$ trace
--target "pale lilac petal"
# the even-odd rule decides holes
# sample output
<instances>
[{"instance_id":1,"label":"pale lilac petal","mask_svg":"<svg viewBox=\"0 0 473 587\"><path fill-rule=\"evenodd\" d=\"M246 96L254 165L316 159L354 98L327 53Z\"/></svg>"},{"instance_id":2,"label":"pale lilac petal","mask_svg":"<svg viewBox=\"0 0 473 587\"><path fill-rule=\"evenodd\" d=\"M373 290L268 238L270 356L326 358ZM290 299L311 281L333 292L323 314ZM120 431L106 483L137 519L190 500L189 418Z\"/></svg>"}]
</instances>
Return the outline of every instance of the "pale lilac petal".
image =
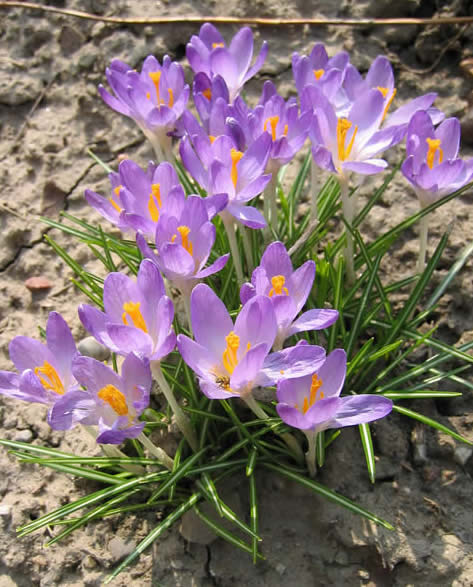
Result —
<instances>
[{"instance_id":1,"label":"pale lilac petal","mask_svg":"<svg viewBox=\"0 0 473 587\"><path fill-rule=\"evenodd\" d=\"M268 348L271 348L277 333L277 325L275 316L271 301L267 296L256 296L246 303L238 315L235 322L234 332L240 337L240 352L245 352L248 344L252 347L264 342Z\"/></svg>"},{"instance_id":2,"label":"pale lilac petal","mask_svg":"<svg viewBox=\"0 0 473 587\"><path fill-rule=\"evenodd\" d=\"M78 315L85 329L101 343L105 345L103 336L106 332L106 325L109 320L105 313L90 305L85 304L81 304L78 309Z\"/></svg>"},{"instance_id":3,"label":"pale lilac petal","mask_svg":"<svg viewBox=\"0 0 473 587\"><path fill-rule=\"evenodd\" d=\"M461 126L459 120L456 118L448 118L442 122L436 130L435 133L436 138L441 140L440 148L443 150L443 160L455 159L458 155L460 143Z\"/></svg>"},{"instance_id":4,"label":"pale lilac petal","mask_svg":"<svg viewBox=\"0 0 473 587\"><path fill-rule=\"evenodd\" d=\"M293 272L293 266L289 255L283 243L279 241L277 241L270 244L266 249L261 258L260 266L264 268L269 279L277 275L283 275L288 282Z\"/></svg>"},{"instance_id":5,"label":"pale lilac petal","mask_svg":"<svg viewBox=\"0 0 473 587\"><path fill-rule=\"evenodd\" d=\"M391 400L382 396L376 395L357 395L340 398L341 403L333 419L328 423L327 428L336 428L371 422L384 417L390 413L393 405Z\"/></svg>"},{"instance_id":6,"label":"pale lilac petal","mask_svg":"<svg viewBox=\"0 0 473 587\"><path fill-rule=\"evenodd\" d=\"M227 399L231 397L238 397L239 393L231 391L232 390L227 391L221 387L214 383L206 379L202 379L199 381L201 390L208 398L213 399Z\"/></svg>"},{"instance_id":7,"label":"pale lilac petal","mask_svg":"<svg viewBox=\"0 0 473 587\"><path fill-rule=\"evenodd\" d=\"M229 47L229 51L236 61L238 71L240 75L247 72L250 65L253 54L253 33L249 27L243 27L233 38Z\"/></svg>"},{"instance_id":8,"label":"pale lilac petal","mask_svg":"<svg viewBox=\"0 0 473 587\"><path fill-rule=\"evenodd\" d=\"M312 154L314 161L317 165L319 167L332 173L338 173L334 165L332 155L330 151L327 148L320 145L317 145L312 148Z\"/></svg>"},{"instance_id":9,"label":"pale lilac petal","mask_svg":"<svg viewBox=\"0 0 473 587\"><path fill-rule=\"evenodd\" d=\"M239 74L236 62L227 49L218 47L213 50L210 56L210 64L213 74L220 75L223 77L226 82L229 89L235 91L239 86Z\"/></svg>"},{"instance_id":10,"label":"pale lilac petal","mask_svg":"<svg viewBox=\"0 0 473 587\"><path fill-rule=\"evenodd\" d=\"M179 352L186 363L198 376L204 379L210 378L216 367L218 367L221 361L220 360L222 354L225 349L225 343L214 353L207 348L186 336L179 333L177 337L177 345ZM220 355L216 354L220 352Z\"/></svg>"},{"instance_id":11,"label":"pale lilac petal","mask_svg":"<svg viewBox=\"0 0 473 587\"><path fill-rule=\"evenodd\" d=\"M239 362L231 376L230 385L231 389L243 391L250 391L252 383L261 369L270 348L267 344L262 343L256 345L248 350L244 356Z\"/></svg>"},{"instance_id":12,"label":"pale lilac petal","mask_svg":"<svg viewBox=\"0 0 473 587\"><path fill-rule=\"evenodd\" d=\"M387 161L380 159L370 159L372 160L360 161L347 161L342 163L342 168L345 170L350 171L364 175L370 175L378 173L383 171L388 165Z\"/></svg>"},{"instance_id":13,"label":"pale lilac petal","mask_svg":"<svg viewBox=\"0 0 473 587\"><path fill-rule=\"evenodd\" d=\"M67 430L73 427L75 423L90 417L96 409L96 403L90 393L79 390L75 390L67 393L56 402L48 414L48 422L51 427L56 430Z\"/></svg>"},{"instance_id":14,"label":"pale lilac petal","mask_svg":"<svg viewBox=\"0 0 473 587\"><path fill-rule=\"evenodd\" d=\"M54 364L54 357L47 347L41 342L31 338L23 336L17 336L10 342L9 349L10 358L16 368L20 373L28 369L33 369L38 366L42 366L46 360L49 364Z\"/></svg>"},{"instance_id":15,"label":"pale lilac petal","mask_svg":"<svg viewBox=\"0 0 473 587\"><path fill-rule=\"evenodd\" d=\"M140 329L131 326L116 324L108 324L106 329L111 340L118 350L119 354L126 355L134 351L138 352L148 357L150 356L153 350L153 342L150 336Z\"/></svg>"},{"instance_id":16,"label":"pale lilac petal","mask_svg":"<svg viewBox=\"0 0 473 587\"><path fill-rule=\"evenodd\" d=\"M215 262L208 266L204 269L196 273L194 277L197 279L203 279L221 270L226 264L231 254L225 254L217 259Z\"/></svg>"},{"instance_id":17,"label":"pale lilac petal","mask_svg":"<svg viewBox=\"0 0 473 587\"><path fill-rule=\"evenodd\" d=\"M97 437L96 442L100 444L120 444L128 438L135 438L139 436L143 430L146 422L142 422L123 429L107 429L100 433Z\"/></svg>"},{"instance_id":18,"label":"pale lilac petal","mask_svg":"<svg viewBox=\"0 0 473 587\"><path fill-rule=\"evenodd\" d=\"M250 283L245 283L241 286L240 293L240 300L243 305L256 295L256 291L254 286Z\"/></svg>"},{"instance_id":19,"label":"pale lilac petal","mask_svg":"<svg viewBox=\"0 0 473 587\"><path fill-rule=\"evenodd\" d=\"M62 377L65 377L69 372L72 359L77 351L75 342L70 329L63 317L58 312L50 312L46 328L46 332L47 346L55 358L55 362Z\"/></svg>"},{"instance_id":20,"label":"pale lilac petal","mask_svg":"<svg viewBox=\"0 0 473 587\"><path fill-rule=\"evenodd\" d=\"M82 356L78 356L73 360L72 369L73 374L79 383L88 389L89 393L97 392L104 387L111 384L119 389L121 381L119 376L111 369L101 362L89 357Z\"/></svg>"},{"instance_id":21,"label":"pale lilac petal","mask_svg":"<svg viewBox=\"0 0 473 587\"><path fill-rule=\"evenodd\" d=\"M243 84L254 76L261 68L266 58L269 48L268 42L264 41L261 48L260 52L254 64L248 71L244 77L242 81Z\"/></svg>"},{"instance_id":22,"label":"pale lilac petal","mask_svg":"<svg viewBox=\"0 0 473 587\"><path fill-rule=\"evenodd\" d=\"M192 328L195 339L202 346L209 349L213 357L221 357L226 347L225 337L233 330L233 323L229 315L226 307L222 300L205 284L199 284L193 290L191 296L191 314Z\"/></svg>"},{"instance_id":23,"label":"pale lilac petal","mask_svg":"<svg viewBox=\"0 0 473 587\"><path fill-rule=\"evenodd\" d=\"M338 311L330 309L313 309L302 314L291 326L287 333L287 337L291 336L296 333L301 332L324 329L330 327L338 318Z\"/></svg>"},{"instance_id":24,"label":"pale lilac petal","mask_svg":"<svg viewBox=\"0 0 473 587\"><path fill-rule=\"evenodd\" d=\"M290 295L294 297L297 304L297 313L300 311L306 302L312 288L315 277L315 270L316 272L315 262L310 260L306 262L293 273L288 281L289 283L288 288L289 286Z\"/></svg>"},{"instance_id":25,"label":"pale lilac petal","mask_svg":"<svg viewBox=\"0 0 473 587\"><path fill-rule=\"evenodd\" d=\"M244 225L250 228L255 229L261 229L266 227L266 222L261 212L255 208L251 206L243 206L235 204L229 204L226 209L233 217Z\"/></svg>"},{"instance_id":26,"label":"pale lilac petal","mask_svg":"<svg viewBox=\"0 0 473 587\"><path fill-rule=\"evenodd\" d=\"M320 346L303 344L299 344L293 347L268 355L260 375L261 379L261 385L271 385L283 378L287 379L295 377L302 377L319 369L324 362L326 357L324 349Z\"/></svg>"}]
</instances>

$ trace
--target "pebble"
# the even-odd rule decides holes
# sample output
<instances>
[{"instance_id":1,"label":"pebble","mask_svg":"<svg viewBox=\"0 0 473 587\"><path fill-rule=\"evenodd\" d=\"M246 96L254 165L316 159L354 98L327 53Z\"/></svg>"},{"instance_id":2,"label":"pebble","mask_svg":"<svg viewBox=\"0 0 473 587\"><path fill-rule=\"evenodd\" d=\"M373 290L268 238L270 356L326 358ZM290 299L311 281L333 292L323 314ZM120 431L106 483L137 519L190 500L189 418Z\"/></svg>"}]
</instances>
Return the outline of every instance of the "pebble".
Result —
<instances>
[{"instance_id":1,"label":"pebble","mask_svg":"<svg viewBox=\"0 0 473 587\"><path fill-rule=\"evenodd\" d=\"M25 287L31 291L37 291L49 289L52 287L52 283L44 276L34 276L27 279L24 283Z\"/></svg>"},{"instance_id":2,"label":"pebble","mask_svg":"<svg viewBox=\"0 0 473 587\"><path fill-rule=\"evenodd\" d=\"M21 442L30 443L33 438L33 434L31 430L29 429L23 429L25 430L20 430L16 432L13 438L14 441Z\"/></svg>"},{"instance_id":3,"label":"pebble","mask_svg":"<svg viewBox=\"0 0 473 587\"><path fill-rule=\"evenodd\" d=\"M94 557L90 555L86 555L83 560L82 563L82 567L87 570L92 570L96 568L97 566L97 562Z\"/></svg>"},{"instance_id":4,"label":"pebble","mask_svg":"<svg viewBox=\"0 0 473 587\"><path fill-rule=\"evenodd\" d=\"M468 446L463 445L459 445L455 447L454 454L454 458L455 462L456 462L462 466L464 466L473 454L473 448Z\"/></svg>"},{"instance_id":5,"label":"pebble","mask_svg":"<svg viewBox=\"0 0 473 587\"><path fill-rule=\"evenodd\" d=\"M281 563L277 563L275 567L276 572L280 575L283 575L286 569L286 566Z\"/></svg>"},{"instance_id":6,"label":"pebble","mask_svg":"<svg viewBox=\"0 0 473 587\"><path fill-rule=\"evenodd\" d=\"M96 341L94 337L90 336L80 341L78 345L78 349L81 354L85 356L90 357L102 362L108 360L110 356L110 350Z\"/></svg>"},{"instance_id":7,"label":"pebble","mask_svg":"<svg viewBox=\"0 0 473 587\"><path fill-rule=\"evenodd\" d=\"M110 540L108 544L108 548L115 560L119 560L127 556L136 548L136 544L133 540L129 541L125 541L118 536L116 536Z\"/></svg>"},{"instance_id":8,"label":"pebble","mask_svg":"<svg viewBox=\"0 0 473 587\"><path fill-rule=\"evenodd\" d=\"M11 513L11 509L12 509L10 505L0 505L0 516L9 516Z\"/></svg>"}]
</instances>

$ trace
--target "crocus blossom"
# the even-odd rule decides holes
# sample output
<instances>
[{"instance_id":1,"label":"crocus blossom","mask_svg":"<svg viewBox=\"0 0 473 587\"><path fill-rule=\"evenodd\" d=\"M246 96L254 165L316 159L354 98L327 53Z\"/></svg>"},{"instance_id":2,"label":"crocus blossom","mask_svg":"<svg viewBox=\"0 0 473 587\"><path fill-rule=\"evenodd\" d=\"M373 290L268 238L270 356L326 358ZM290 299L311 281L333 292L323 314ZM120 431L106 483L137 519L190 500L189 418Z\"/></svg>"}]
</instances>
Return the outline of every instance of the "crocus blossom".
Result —
<instances>
[{"instance_id":1,"label":"crocus blossom","mask_svg":"<svg viewBox=\"0 0 473 587\"><path fill-rule=\"evenodd\" d=\"M73 367L74 376L84 389L79 389L66 395L54 405L51 414L51 421L56 429L69 429L79 418L82 424L89 426L98 426L97 442L105 444L120 444L127 438L136 438L143 430L145 424L137 419L148 405L152 381L149 361L131 352L125 359L121 368L121 375L99 361L89 357L79 357L74 360Z\"/></svg>"},{"instance_id":2,"label":"crocus blossom","mask_svg":"<svg viewBox=\"0 0 473 587\"><path fill-rule=\"evenodd\" d=\"M79 308L79 316L85 328L102 344L119 354L125 355L134 351L151 360L160 360L174 349L176 340L172 327L174 312L173 302L165 295L165 286L159 270L150 260L145 259L141 262L136 280L117 272L109 274L104 282L103 297L105 312L83 303Z\"/></svg>"},{"instance_id":3,"label":"crocus blossom","mask_svg":"<svg viewBox=\"0 0 473 587\"><path fill-rule=\"evenodd\" d=\"M406 142L406 151L407 157L402 166L402 171L407 180L412 184L422 206L424 207L457 190L473 180L473 159L465 160L458 157L460 138L460 124L457 118L449 118L445 120L436 128L427 112L418 112L412 118L408 126Z\"/></svg>"},{"instance_id":4,"label":"crocus blossom","mask_svg":"<svg viewBox=\"0 0 473 587\"><path fill-rule=\"evenodd\" d=\"M204 72L209 78L219 75L223 78L228 88L231 103L239 93L244 84L256 74L262 66L267 54L268 46L265 41L255 62L251 67L253 55L253 33L249 27L243 27L233 38L228 47L219 31L211 23L205 23L201 28L198 36L192 36L186 48L186 56L194 73Z\"/></svg>"},{"instance_id":5,"label":"crocus blossom","mask_svg":"<svg viewBox=\"0 0 473 587\"><path fill-rule=\"evenodd\" d=\"M251 282L243 284L240 291L240 297L242 304L246 304L253 296L262 295L270 298L274 309L277 322L277 335L275 341L275 348L281 347L285 339L296 333L311 330L320 330L330 326L338 319L338 311L331 309L314 309L304 312L299 318L295 319L303 307L311 291L315 276L315 263L309 260L296 270L293 269L292 262L282 242L274 242L267 247L261 259L261 263L253 272Z\"/></svg>"},{"instance_id":6,"label":"crocus blossom","mask_svg":"<svg viewBox=\"0 0 473 587\"><path fill-rule=\"evenodd\" d=\"M208 286L200 284L194 288L191 297L191 320L195 341L182 334L178 335L178 348L184 360L198 375L202 392L211 399L223 399L235 396L246 397L254 387L272 385L283 377L296 377L322 364L326 353L321 347L301 344L277 353L269 354L277 332L276 317L270 299L264 296L256 296L246 303L233 323L224 304Z\"/></svg>"},{"instance_id":7,"label":"crocus blossom","mask_svg":"<svg viewBox=\"0 0 473 587\"><path fill-rule=\"evenodd\" d=\"M18 373L6 371L0 371L0 393L8 397L52 406L61 398L68 395L78 388L78 384L71 371L72 362L78 352L69 327L61 315L56 312L50 312L46 328L46 343L24 336L16 336L9 345L10 357ZM50 424L54 428L50 412L47 417Z\"/></svg>"},{"instance_id":8,"label":"crocus blossom","mask_svg":"<svg viewBox=\"0 0 473 587\"><path fill-rule=\"evenodd\" d=\"M179 63L171 61L169 56L164 56L162 66L154 56L150 55L144 60L141 72L137 72L120 60L113 60L106 70L107 80L115 95L110 94L102 85L98 86L100 94L106 104L116 111L134 119L143 132L152 143L160 159L169 154L171 145L171 139L169 135L174 129L177 121L185 110L190 92L189 86L185 82L183 68Z\"/></svg>"},{"instance_id":9,"label":"crocus blossom","mask_svg":"<svg viewBox=\"0 0 473 587\"><path fill-rule=\"evenodd\" d=\"M331 428L337 428L370 422L383 417L390 413L392 409L392 401L382 396L365 394L340 397L346 374L346 352L342 349L335 349L327 357L324 363L312 373L300 378L284 379L279 382L277 388L277 411L282 420L290 426L316 434L321 431Z\"/></svg>"},{"instance_id":10,"label":"crocus blossom","mask_svg":"<svg viewBox=\"0 0 473 587\"><path fill-rule=\"evenodd\" d=\"M157 166L150 162L145 171L131 159L126 159L119 164L118 173L112 172L109 176L113 194L107 199L90 190L85 190L85 196L89 204L93 207L105 218L124 232L133 231L141 231L150 238L154 237L157 222L169 195L177 190L184 195L184 191L179 181L176 171L170 163L164 162Z\"/></svg>"}]
</instances>

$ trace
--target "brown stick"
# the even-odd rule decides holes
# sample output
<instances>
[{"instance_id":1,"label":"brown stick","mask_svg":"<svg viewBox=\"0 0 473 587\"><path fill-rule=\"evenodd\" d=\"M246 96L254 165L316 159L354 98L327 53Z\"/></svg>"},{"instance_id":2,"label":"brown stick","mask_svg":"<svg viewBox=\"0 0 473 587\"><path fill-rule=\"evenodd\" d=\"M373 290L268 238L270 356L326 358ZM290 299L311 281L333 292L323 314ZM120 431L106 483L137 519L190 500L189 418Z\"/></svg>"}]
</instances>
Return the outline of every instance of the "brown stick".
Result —
<instances>
[{"instance_id":1,"label":"brown stick","mask_svg":"<svg viewBox=\"0 0 473 587\"><path fill-rule=\"evenodd\" d=\"M418 25L423 26L432 25L461 24L465 25L473 23L473 16L455 17L421 18L392 18L372 19L368 18L354 19L297 18L290 19L247 17L217 16L201 16L145 18L123 18L111 16L102 16L75 10L63 9L57 7L30 2L10 1L0 1L0 8L24 8L90 20L119 24L141 25L160 24L201 24L207 22L217 24L248 24L260 26L286 26L291 25L298 26L302 25L325 26L375 26L398 25Z\"/></svg>"}]
</instances>

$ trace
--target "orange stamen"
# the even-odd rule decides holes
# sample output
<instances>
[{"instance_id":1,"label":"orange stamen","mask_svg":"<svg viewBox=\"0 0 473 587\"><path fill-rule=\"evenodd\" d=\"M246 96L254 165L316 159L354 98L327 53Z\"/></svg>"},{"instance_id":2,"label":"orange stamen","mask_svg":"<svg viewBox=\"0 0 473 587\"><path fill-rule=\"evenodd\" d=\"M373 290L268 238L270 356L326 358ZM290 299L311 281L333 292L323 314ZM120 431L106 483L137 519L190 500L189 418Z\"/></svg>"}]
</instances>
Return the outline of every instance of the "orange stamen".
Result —
<instances>
[{"instance_id":1,"label":"orange stamen","mask_svg":"<svg viewBox=\"0 0 473 587\"><path fill-rule=\"evenodd\" d=\"M240 337L231 331L225 338L227 345L222 355L222 361L225 368L227 372L231 375L238 363L237 354L239 347L240 341Z\"/></svg>"},{"instance_id":2,"label":"orange stamen","mask_svg":"<svg viewBox=\"0 0 473 587\"><path fill-rule=\"evenodd\" d=\"M425 138L429 147L426 158L426 162L430 169L433 169L435 161L435 156L437 152L439 153L438 158L438 164L442 163L443 157L443 151L440 146L442 140L438 139Z\"/></svg>"},{"instance_id":3,"label":"orange stamen","mask_svg":"<svg viewBox=\"0 0 473 587\"><path fill-rule=\"evenodd\" d=\"M160 192L160 184L152 184L152 190L149 197L148 208L151 218L153 222L157 222L159 218L160 209L162 206L162 202Z\"/></svg>"},{"instance_id":4,"label":"orange stamen","mask_svg":"<svg viewBox=\"0 0 473 587\"><path fill-rule=\"evenodd\" d=\"M346 138L349 130L354 124L345 118L339 118L337 125L337 135L338 157L340 161L345 161L349 156L353 147L354 142L356 134L357 134L358 126L356 125L354 130L350 141L347 147L345 147Z\"/></svg>"},{"instance_id":5,"label":"orange stamen","mask_svg":"<svg viewBox=\"0 0 473 587\"><path fill-rule=\"evenodd\" d=\"M181 237L181 243L185 250L192 256L193 254L193 243L189 240L188 236L190 232L190 227L183 225L177 227L177 231ZM175 242L177 237L177 233L172 237L171 242Z\"/></svg>"},{"instance_id":6,"label":"orange stamen","mask_svg":"<svg viewBox=\"0 0 473 587\"><path fill-rule=\"evenodd\" d=\"M109 404L112 409L120 416L126 416L129 412L125 396L122 392L118 390L114 385L108 384L99 391L97 395L101 399L105 402Z\"/></svg>"},{"instance_id":7,"label":"orange stamen","mask_svg":"<svg viewBox=\"0 0 473 587\"><path fill-rule=\"evenodd\" d=\"M314 75L317 82L324 74L325 70L323 69L319 69L317 70L313 70Z\"/></svg>"},{"instance_id":8,"label":"orange stamen","mask_svg":"<svg viewBox=\"0 0 473 587\"><path fill-rule=\"evenodd\" d=\"M279 116L275 115L277 116L273 116L266 119L263 130L267 132L268 122L270 123L271 129L272 140L275 141L276 139L276 131L277 125L279 122Z\"/></svg>"},{"instance_id":9,"label":"orange stamen","mask_svg":"<svg viewBox=\"0 0 473 587\"><path fill-rule=\"evenodd\" d=\"M212 89L208 88L201 93L210 101L212 96L211 90Z\"/></svg>"},{"instance_id":10,"label":"orange stamen","mask_svg":"<svg viewBox=\"0 0 473 587\"><path fill-rule=\"evenodd\" d=\"M43 366L34 368L34 372L38 377L41 383L45 389L50 390L59 395L63 395L65 392L64 386L57 372L51 364L44 360Z\"/></svg>"},{"instance_id":11,"label":"orange stamen","mask_svg":"<svg viewBox=\"0 0 473 587\"><path fill-rule=\"evenodd\" d=\"M232 166L231 173L231 178L234 185L236 188L238 178L237 165L237 164L243 156L242 152L232 148L231 151Z\"/></svg>"},{"instance_id":12,"label":"orange stamen","mask_svg":"<svg viewBox=\"0 0 473 587\"><path fill-rule=\"evenodd\" d=\"M127 319L127 315L130 317L134 327L141 329L143 332L147 333L146 323L140 310L140 302L130 302L132 301L123 303L123 309L122 320L125 325L129 325Z\"/></svg>"},{"instance_id":13,"label":"orange stamen","mask_svg":"<svg viewBox=\"0 0 473 587\"><path fill-rule=\"evenodd\" d=\"M285 283L285 277L282 275L277 275L273 277L272 276L271 281L272 287L268 295L271 297L274 295L281 295L284 293L289 296L289 293L287 287L284 287Z\"/></svg>"}]
</instances>

